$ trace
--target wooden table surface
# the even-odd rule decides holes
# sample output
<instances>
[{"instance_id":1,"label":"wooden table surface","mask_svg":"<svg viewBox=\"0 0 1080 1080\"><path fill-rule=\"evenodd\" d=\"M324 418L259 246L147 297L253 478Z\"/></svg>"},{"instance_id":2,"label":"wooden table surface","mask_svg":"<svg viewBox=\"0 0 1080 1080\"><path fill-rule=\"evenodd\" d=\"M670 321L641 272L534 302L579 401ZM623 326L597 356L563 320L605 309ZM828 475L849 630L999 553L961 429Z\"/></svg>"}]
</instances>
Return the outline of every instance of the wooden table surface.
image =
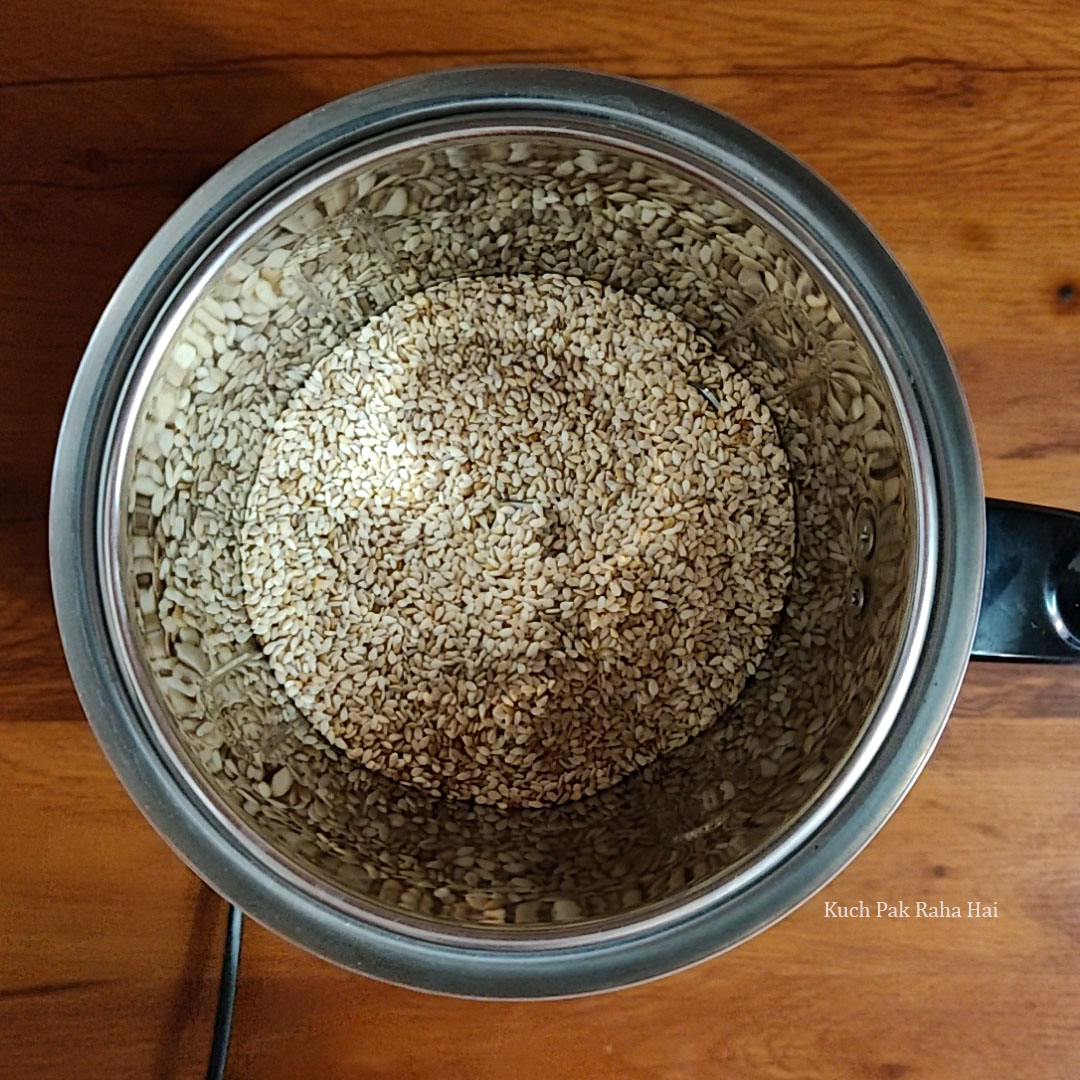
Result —
<instances>
[{"instance_id":1,"label":"wooden table surface","mask_svg":"<svg viewBox=\"0 0 1080 1080\"><path fill-rule=\"evenodd\" d=\"M317 104L382 80L437 67L511 61L554 62L640 76L722 107L791 148L833 183L872 222L912 275L950 344L973 409L990 493L1080 509L1080 10L1066 1L1006 2L745 4L458 0L294 5L247 0L9 0L0 23L0 966L0 1077L116 1079L200 1077L206 1063L225 908L174 856L134 809L100 754L71 689L54 626L46 560L47 483L59 417L81 350L110 291L151 233L197 184L254 139ZM1080 667L974 666L940 748L901 810L849 870L789 919L731 954L647 987L580 1000L537 1004L463 1002L391 988L338 970L248 924L229 1076L254 1080L416 1078L473 1080L783 1078L1071 1078L1080 1076ZM997 920L826 920L825 900L997 901Z\"/></svg>"}]
</instances>

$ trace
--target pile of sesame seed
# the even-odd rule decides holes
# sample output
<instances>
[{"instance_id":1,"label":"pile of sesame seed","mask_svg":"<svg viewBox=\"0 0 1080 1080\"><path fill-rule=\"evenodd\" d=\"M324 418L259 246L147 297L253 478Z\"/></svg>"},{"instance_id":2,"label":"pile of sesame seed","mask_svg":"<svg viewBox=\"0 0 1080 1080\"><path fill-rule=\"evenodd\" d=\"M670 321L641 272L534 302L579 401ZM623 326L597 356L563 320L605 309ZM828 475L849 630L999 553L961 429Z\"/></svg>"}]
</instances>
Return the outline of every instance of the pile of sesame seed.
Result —
<instances>
[{"instance_id":1,"label":"pile of sesame seed","mask_svg":"<svg viewBox=\"0 0 1080 1080\"><path fill-rule=\"evenodd\" d=\"M524 926L612 915L659 903L725 873L800 811L854 744L906 626L909 554L914 544L913 488L888 389L854 326L796 251L716 191L663 165L625 153L539 138L485 138L477 142L405 150L332 183L252 239L196 300L141 402L129 465L124 551L130 621L170 729L211 798L249 825L282 860L315 874L362 905L409 912L440 925ZM360 764L310 723L283 688L253 634L242 577L241 539L252 487L275 424L318 364L388 306L440 282L469 277L553 273L623 290L690 323L766 402L790 464L795 503L796 551L787 598L764 657L734 704L709 730L591 797L531 811L436 797Z\"/></svg>"},{"instance_id":2,"label":"pile of sesame seed","mask_svg":"<svg viewBox=\"0 0 1080 1080\"><path fill-rule=\"evenodd\" d=\"M788 464L769 411L753 388L686 322L628 293L557 275L466 278L430 287L377 315L320 362L281 414L265 446L241 533L245 598L253 629L281 685L317 729L359 763L428 792L503 806L540 806L595 794L712 725L734 701L762 658L790 581L795 522Z\"/></svg>"}]
</instances>

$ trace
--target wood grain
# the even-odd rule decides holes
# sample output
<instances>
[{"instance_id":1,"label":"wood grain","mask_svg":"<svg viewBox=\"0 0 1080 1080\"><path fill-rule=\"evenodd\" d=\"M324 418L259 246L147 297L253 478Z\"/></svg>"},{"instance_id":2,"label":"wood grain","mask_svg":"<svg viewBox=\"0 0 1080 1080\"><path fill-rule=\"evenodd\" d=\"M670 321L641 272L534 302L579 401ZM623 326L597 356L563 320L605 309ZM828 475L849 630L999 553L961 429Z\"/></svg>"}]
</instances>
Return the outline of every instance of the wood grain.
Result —
<instances>
[{"instance_id":1,"label":"wood grain","mask_svg":"<svg viewBox=\"0 0 1080 1080\"><path fill-rule=\"evenodd\" d=\"M989 492L1080 509L1080 43L1072 1L899 3L679 4L404 0L377 8L327 0L316 9L257 1L13 0L0 23L0 679L4 688L0 720L0 1076L19 1078L182 1078L202 1075L213 1008L224 911L134 810L94 743L64 669L49 596L44 530L52 450L70 380L99 311L139 248L190 191L241 148L304 110L374 82L436 67L499 62L558 62L648 78L728 110L805 158L865 214L915 279L953 351L976 422ZM735 952L650 986L584 1000L535 1004L459 1002L383 986L329 967L256 927L247 934L230 1075L236 1078L624 1078L628 1080L1073 1077L1080 1054L1079 668L973 667L940 749L897 816L846 873L789 919ZM997 900L998 920L829 920L825 900Z\"/></svg>"}]
</instances>

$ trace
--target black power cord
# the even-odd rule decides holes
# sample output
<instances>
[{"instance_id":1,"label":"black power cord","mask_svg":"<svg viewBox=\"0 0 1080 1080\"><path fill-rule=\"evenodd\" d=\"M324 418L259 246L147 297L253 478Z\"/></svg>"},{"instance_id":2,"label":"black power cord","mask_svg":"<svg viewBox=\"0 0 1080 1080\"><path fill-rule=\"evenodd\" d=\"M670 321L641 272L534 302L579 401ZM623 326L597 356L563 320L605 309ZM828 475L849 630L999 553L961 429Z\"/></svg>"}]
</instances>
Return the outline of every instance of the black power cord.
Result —
<instances>
[{"instance_id":1,"label":"black power cord","mask_svg":"<svg viewBox=\"0 0 1080 1080\"><path fill-rule=\"evenodd\" d=\"M243 917L239 908L230 904L228 912L218 996L209 1061L206 1074L207 1080L223 1080L227 1060L237 986L242 939Z\"/></svg>"}]
</instances>

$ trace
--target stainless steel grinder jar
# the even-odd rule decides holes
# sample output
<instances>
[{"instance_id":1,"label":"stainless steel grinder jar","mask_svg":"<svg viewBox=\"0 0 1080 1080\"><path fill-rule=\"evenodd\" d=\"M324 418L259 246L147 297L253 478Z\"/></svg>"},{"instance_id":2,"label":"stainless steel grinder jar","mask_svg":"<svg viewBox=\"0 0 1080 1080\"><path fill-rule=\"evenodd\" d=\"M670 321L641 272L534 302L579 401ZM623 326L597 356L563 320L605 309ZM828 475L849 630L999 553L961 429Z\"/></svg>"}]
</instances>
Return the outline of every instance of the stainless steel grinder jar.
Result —
<instances>
[{"instance_id":1,"label":"stainless steel grinder jar","mask_svg":"<svg viewBox=\"0 0 1080 1080\"><path fill-rule=\"evenodd\" d=\"M51 553L57 613L72 675L97 736L132 798L176 850L208 883L260 921L322 956L377 977L432 990L481 996L538 997L607 989L660 975L735 945L779 919L828 881L866 844L905 795L938 739L972 651L1003 656L1077 657L1079 528L1070 514L984 501L974 437L952 366L923 306L890 255L841 199L785 152L723 114L632 81L557 69L505 68L436 73L378 87L330 104L273 133L222 169L179 209L137 259L105 311L81 363L59 439L52 494ZM692 322L768 401L791 463L797 526L792 583L766 659L720 724L626 780L589 798L541 809L509 809L430 797L358 765L316 733L278 685L244 610L237 534L267 431L319 356L396 300L444 279L505 273L568 275L636 293Z\"/></svg>"}]
</instances>

